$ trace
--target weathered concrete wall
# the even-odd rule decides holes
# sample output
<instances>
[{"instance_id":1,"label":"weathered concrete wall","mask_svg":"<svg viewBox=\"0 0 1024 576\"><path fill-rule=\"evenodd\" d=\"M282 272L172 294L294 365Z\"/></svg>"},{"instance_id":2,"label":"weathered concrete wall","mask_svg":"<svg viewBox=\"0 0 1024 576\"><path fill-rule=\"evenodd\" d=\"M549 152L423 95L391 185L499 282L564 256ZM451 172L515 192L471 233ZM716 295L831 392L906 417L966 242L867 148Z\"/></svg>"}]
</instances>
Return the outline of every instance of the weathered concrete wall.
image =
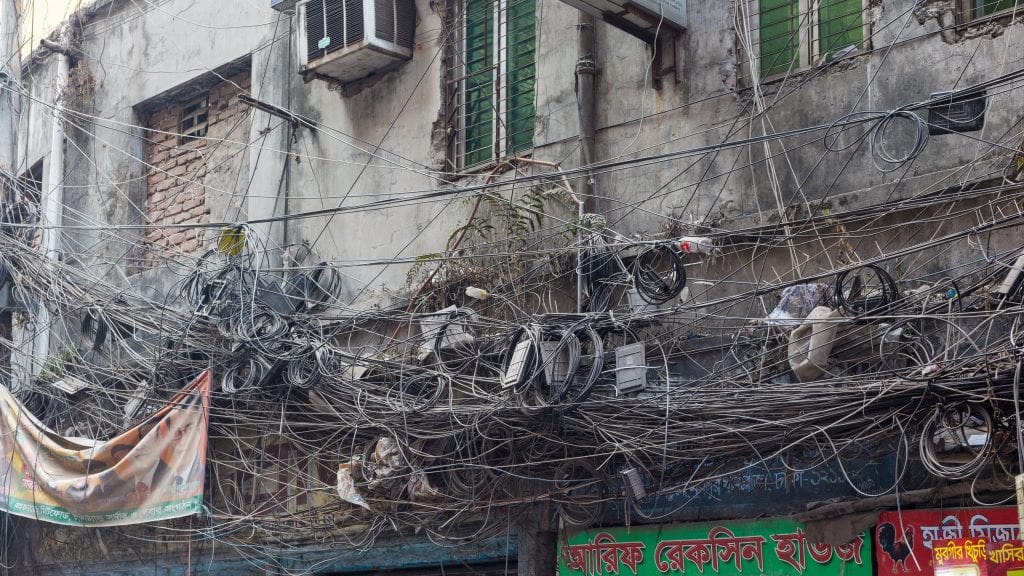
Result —
<instances>
[{"instance_id":1,"label":"weathered concrete wall","mask_svg":"<svg viewBox=\"0 0 1024 576\"><path fill-rule=\"evenodd\" d=\"M431 172L442 165L443 149L438 130L443 82L440 50L444 34L439 3L419 2L414 60L352 91L318 80L306 84L298 74L294 19L254 2L225 11L212 1L140 8L125 2L102 2L82 31L85 68L91 79L85 116L76 120L68 153L69 223L112 225L137 223L144 218L144 173L136 106L251 53L252 96L319 121L320 129L297 128L265 112L252 112L251 129L234 131L224 139L228 147L250 146L247 175L220 180L225 199L211 207L210 221L234 221L364 204L447 186ZM1024 25L984 26L940 32L941 8L911 12L911 0L875 2L864 14L874 48L900 41L892 50L873 50L829 66L805 69L763 87L768 113L754 115L745 54L739 48L735 2L690 3L690 29L682 38L679 83L669 70L659 91L652 87L653 54L646 44L604 23L598 24L598 159L610 162L678 152L764 134L829 123L855 110L888 110L927 98L931 92L968 85L1021 67ZM924 152L904 169L890 173L876 169L868 145L835 152L824 148L823 131L797 138L602 172L597 176L597 205L620 232L652 235L690 223L740 227L777 215L780 208L827 198L852 208L941 189L984 177L991 166L955 171L978 158L982 146L968 136L932 136ZM408 264L366 264L362 261L412 257L441 251L468 212L467 202L453 196L434 201L264 224L257 229L280 265L282 252L299 253L301 244L314 247L308 261L331 260L343 265L345 301L380 302L405 288ZM538 0L537 116L533 157L573 168L577 157L578 118L574 88L576 11L558 0ZM23 165L47 154L50 118L42 102L52 102L52 58L37 62L27 80L38 102L31 106L24 127ZM139 231L111 229L105 232L76 232L70 249L130 270L132 247L143 239ZM991 96L987 130L972 137L1005 138L1000 127L1016 125L1021 113L1008 92ZM895 121L887 139L897 152L907 145L908 122ZM459 178L454 185L478 185L491 180L486 174ZM772 187L764 157L771 153L779 185ZM496 179L535 171L529 165ZM573 213L569 206L547 225Z\"/></svg>"},{"instance_id":2,"label":"weathered concrete wall","mask_svg":"<svg viewBox=\"0 0 1024 576\"><path fill-rule=\"evenodd\" d=\"M238 134L248 134L250 118L249 108L238 101L238 94L249 92L251 73L247 70L218 83L201 94L207 99L206 120L207 131L200 137L186 142L178 133L184 103L180 100L160 107L143 119L147 128L145 162L149 165L145 208L147 220L157 227L147 230L142 257L144 266L161 265L166 259L202 251L207 238L202 229L159 228L160 225L203 224L209 223L211 207L219 205L216 196L231 196L245 191L243 173L248 174L249 153L248 146L231 141Z\"/></svg>"},{"instance_id":3,"label":"weathered concrete wall","mask_svg":"<svg viewBox=\"0 0 1024 576\"><path fill-rule=\"evenodd\" d=\"M321 80L302 82L295 53L296 22L259 1L225 4L211 0L175 0L157 5L104 0L85 26L82 43L91 88L69 133L66 223L89 228L67 233L66 249L84 263L107 263L91 269L106 281L129 284L157 299L181 277L161 268L131 277L145 233L120 226L147 222L147 164L140 106L233 62L250 59L249 92L255 98L315 120L320 128L296 127L266 112L252 111L248 125L216 135L226 153L221 175L205 192L203 211L192 216L214 222L232 222L402 199L435 189L454 190L542 170L528 165L502 174L461 175L452 183L441 182L435 171L444 163L438 125L442 112L442 2L417 0L416 48L413 60L358 88L344 90ZM912 12L913 0L872 1L866 15L874 49L899 41L892 49L872 50L826 67L810 68L763 87L770 110L761 116L752 110L753 93L737 38L735 2L689 2L691 28L681 39L680 82L669 72L661 89L652 88L652 51L642 42L605 24L598 25L598 160L621 161L685 151L774 132L828 124L853 111L890 110L927 98L931 92L966 86L1023 67L1024 24L939 30L949 12ZM648 236L679 231L688 224L740 229L778 222L779 209L827 199L833 213L918 196L989 177L999 161L959 169L985 156L974 138L1005 139L1024 113L1011 90L991 98L987 128L981 134L932 137L918 159L891 173L876 169L868 145L830 152L821 140L824 131L783 141L602 171L597 175L597 205L618 232ZM290 220L280 219L255 227L271 252L274 267L312 247L300 265L327 260L338 264L344 278L342 300L363 308L406 290L408 263L379 264L384 261L441 252L468 215L472 202L454 194L434 200ZM579 145L575 81L577 12L558 0L537 0L538 25L535 159L575 168ZM825 240L803 228L794 238L801 273L812 275L840 263L927 241L932 234L969 229L983 220L968 203L959 217L937 230L930 227L949 207L923 209L888 215L870 225L884 231L877 244L857 240L858 226L830 229ZM709 303L708 316L761 317L775 304L769 299L731 303L718 301L760 283L794 279L788 248L767 235L769 248L742 248L726 259L693 261L690 274L697 303ZM53 57L34 62L25 80L33 96L23 123L22 165L26 167L48 155L53 95ZM985 255L965 238L948 248L925 250L905 263L901 272L935 280L959 265ZM573 218L573 207L551 198L543 225L557 227ZM993 252L1014 247L1012 232L982 238ZM906 150L908 125L895 122L890 141L895 150ZM764 157L771 154L779 185L772 187Z\"/></svg>"}]
</instances>

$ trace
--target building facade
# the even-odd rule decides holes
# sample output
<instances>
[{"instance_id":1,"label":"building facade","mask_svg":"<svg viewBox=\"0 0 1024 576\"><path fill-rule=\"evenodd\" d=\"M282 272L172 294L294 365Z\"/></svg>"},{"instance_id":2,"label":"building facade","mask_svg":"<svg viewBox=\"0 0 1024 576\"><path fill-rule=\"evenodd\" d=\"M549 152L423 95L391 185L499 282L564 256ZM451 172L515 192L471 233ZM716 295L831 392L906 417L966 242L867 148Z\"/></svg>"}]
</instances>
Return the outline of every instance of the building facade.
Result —
<instances>
[{"instance_id":1,"label":"building facade","mask_svg":"<svg viewBox=\"0 0 1024 576\"><path fill-rule=\"evenodd\" d=\"M16 163L4 168L11 216L9 237L13 311L0 319L10 337L7 382L45 423L67 437L112 435L151 411L207 365L214 372L205 514L139 529L67 529L8 516L7 567L14 574L271 573L550 574L564 550L596 540L588 528L807 515L809 503L841 499L874 502L807 519L872 548L875 521L836 529L849 515L888 509L886 495L916 493L912 506L971 504L956 482L979 480L995 495L1017 461L985 443L977 467L959 475L925 462L921 424L951 402L980 398L1010 431L1018 287L998 288L1020 251L1024 7L1011 0L739 0L664 4L661 15L632 5L594 17L561 0L256 1L94 0L24 60L20 80L3 88L18 97ZM830 333L827 367L793 329L826 300L837 313L813 330ZM341 465L370 504L340 495ZM372 9L383 48L349 52L369 35ZM640 366L640 392L618 374ZM639 343L641 360L629 365L627 346ZM866 289L843 280L864 272ZM994 423L975 435L996 438Z\"/></svg>"}]
</instances>

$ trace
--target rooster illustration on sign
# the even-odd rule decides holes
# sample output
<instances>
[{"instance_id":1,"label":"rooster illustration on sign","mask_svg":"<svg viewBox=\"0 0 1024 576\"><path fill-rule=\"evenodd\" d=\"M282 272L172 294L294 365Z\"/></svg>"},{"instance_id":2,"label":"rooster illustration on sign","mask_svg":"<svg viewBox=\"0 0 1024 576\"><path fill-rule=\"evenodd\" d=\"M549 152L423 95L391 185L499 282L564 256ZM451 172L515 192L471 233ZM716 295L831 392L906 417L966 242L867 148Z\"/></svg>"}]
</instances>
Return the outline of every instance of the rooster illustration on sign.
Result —
<instances>
[{"instance_id":1,"label":"rooster illustration on sign","mask_svg":"<svg viewBox=\"0 0 1024 576\"><path fill-rule=\"evenodd\" d=\"M897 530L893 524L887 522L880 525L877 530L878 543L881 549L892 559L894 573L898 567L902 566L904 572L908 572L906 562L907 558L911 556L913 545L913 532L911 528L907 528L901 538L897 539Z\"/></svg>"}]
</instances>

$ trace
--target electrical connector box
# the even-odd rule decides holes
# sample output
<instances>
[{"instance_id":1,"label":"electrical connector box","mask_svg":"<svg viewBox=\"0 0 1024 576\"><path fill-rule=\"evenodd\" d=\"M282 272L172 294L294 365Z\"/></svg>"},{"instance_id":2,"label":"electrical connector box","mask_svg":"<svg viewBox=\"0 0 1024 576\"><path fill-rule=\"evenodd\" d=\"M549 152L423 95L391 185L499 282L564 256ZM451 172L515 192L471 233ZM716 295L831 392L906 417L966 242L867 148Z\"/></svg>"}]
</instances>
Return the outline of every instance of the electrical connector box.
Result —
<instances>
[{"instance_id":1,"label":"electrical connector box","mask_svg":"<svg viewBox=\"0 0 1024 576\"><path fill-rule=\"evenodd\" d=\"M627 297L629 308L631 313L636 314L659 311L659 306L655 304L647 303L635 288L629 288L627 291Z\"/></svg>"},{"instance_id":2,"label":"electrical connector box","mask_svg":"<svg viewBox=\"0 0 1024 576\"><path fill-rule=\"evenodd\" d=\"M931 104L928 108L929 135L934 135L978 131L984 126L987 103L987 96L985 90L963 94L956 95L952 92L939 92L930 94L930 99L938 102Z\"/></svg>"},{"instance_id":3,"label":"electrical connector box","mask_svg":"<svg viewBox=\"0 0 1024 576\"><path fill-rule=\"evenodd\" d=\"M68 395L73 395L89 387L89 383L85 381L66 374L60 379L51 383L56 388Z\"/></svg>"},{"instance_id":4,"label":"electrical connector box","mask_svg":"<svg viewBox=\"0 0 1024 576\"><path fill-rule=\"evenodd\" d=\"M516 345L510 362L501 380L501 384L503 388L509 388L514 387L521 382L526 379L533 351L532 344L529 340L523 340Z\"/></svg>"},{"instance_id":5,"label":"electrical connector box","mask_svg":"<svg viewBox=\"0 0 1024 576\"><path fill-rule=\"evenodd\" d=\"M625 490L630 499L634 501L642 500L648 495L640 471L634 467L623 469L619 472L622 479Z\"/></svg>"},{"instance_id":6,"label":"electrical connector box","mask_svg":"<svg viewBox=\"0 0 1024 576\"><path fill-rule=\"evenodd\" d=\"M209 317L217 314L219 310L224 304L223 298L228 284L223 280L215 279L202 288L201 299L195 311L196 315L202 317Z\"/></svg>"},{"instance_id":7,"label":"electrical connector box","mask_svg":"<svg viewBox=\"0 0 1024 576\"><path fill-rule=\"evenodd\" d=\"M616 378L615 387L617 395L621 395L641 391L646 388L647 370L645 352L645 343L641 342L616 348L615 352L616 358Z\"/></svg>"},{"instance_id":8,"label":"electrical connector box","mask_svg":"<svg viewBox=\"0 0 1024 576\"><path fill-rule=\"evenodd\" d=\"M462 345L473 344L474 337L463 319L459 318L457 306L450 306L435 313L423 316L420 321L421 333L425 345L432 348L440 332L444 331L438 344L438 349L445 350Z\"/></svg>"},{"instance_id":9,"label":"electrical connector box","mask_svg":"<svg viewBox=\"0 0 1024 576\"><path fill-rule=\"evenodd\" d=\"M569 346L564 346L558 351L559 342L555 341L540 342L540 348L541 358L543 363L545 376L548 385L564 382L568 376L570 363Z\"/></svg>"}]
</instances>

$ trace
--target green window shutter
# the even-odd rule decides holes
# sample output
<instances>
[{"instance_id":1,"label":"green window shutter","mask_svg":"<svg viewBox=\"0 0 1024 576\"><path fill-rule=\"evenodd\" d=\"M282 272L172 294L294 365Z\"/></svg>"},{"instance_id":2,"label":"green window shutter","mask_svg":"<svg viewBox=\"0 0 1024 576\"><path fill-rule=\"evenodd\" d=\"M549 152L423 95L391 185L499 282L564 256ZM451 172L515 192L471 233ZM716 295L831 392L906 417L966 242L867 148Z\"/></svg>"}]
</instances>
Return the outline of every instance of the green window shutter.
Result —
<instances>
[{"instance_id":1,"label":"green window shutter","mask_svg":"<svg viewBox=\"0 0 1024 576\"><path fill-rule=\"evenodd\" d=\"M463 166L470 166L487 162L494 158L494 136L493 125L495 105L494 91L494 32L495 24L493 0L466 0L464 48L463 54L465 70L463 101L464 149Z\"/></svg>"},{"instance_id":2,"label":"green window shutter","mask_svg":"<svg viewBox=\"0 0 1024 576\"><path fill-rule=\"evenodd\" d=\"M1018 1L1016 0L981 0L982 5L979 16L983 16L993 14L1000 11L1012 9Z\"/></svg>"},{"instance_id":3,"label":"green window shutter","mask_svg":"<svg viewBox=\"0 0 1024 576\"><path fill-rule=\"evenodd\" d=\"M863 41L863 25L862 0L821 0L818 17L819 41L818 54L827 57L841 49L851 45L860 46Z\"/></svg>"},{"instance_id":4,"label":"green window shutter","mask_svg":"<svg viewBox=\"0 0 1024 576\"><path fill-rule=\"evenodd\" d=\"M534 98L536 79L536 68L535 45L536 41L535 0L508 0L507 13L508 48L507 75L509 85L507 91L507 114L506 119L507 153L512 154L533 147L535 112Z\"/></svg>"},{"instance_id":5,"label":"green window shutter","mask_svg":"<svg viewBox=\"0 0 1024 576\"><path fill-rule=\"evenodd\" d=\"M799 43L799 0L759 0L760 64L762 78L787 72L797 58Z\"/></svg>"}]
</instances>

